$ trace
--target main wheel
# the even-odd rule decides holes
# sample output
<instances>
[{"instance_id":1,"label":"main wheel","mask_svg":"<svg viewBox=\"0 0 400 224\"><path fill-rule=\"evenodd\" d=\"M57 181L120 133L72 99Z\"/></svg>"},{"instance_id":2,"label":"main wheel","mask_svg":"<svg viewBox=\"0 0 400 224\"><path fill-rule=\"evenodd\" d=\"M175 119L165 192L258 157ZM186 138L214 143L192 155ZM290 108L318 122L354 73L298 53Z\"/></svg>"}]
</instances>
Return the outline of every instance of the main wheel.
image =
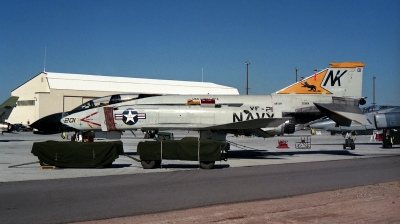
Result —
<instances>
[{"instance_id":1,"label":"main wheel","mask_svg":"<svg viewBox=\"0 0 400 224\"><path fill-rule=\"evenodd\" d=\"M392 144L388 141L383 141L383 148L391 148L392 146Z\"/></svg>"},{"instance_id":2,"label":"main wheel","mask_svg":"<svg viewBox=\"0 0 400 224\"><path fill-rule=\"evenodd\" d=\"M147 161L142 160L141 163L142 167L145 169L153 169L156 165L156 161L153 160Z\"/></svg>"},{"instance_id":3,"label":"main wheel","mask_svg":"<svg viewBox=\"0 0 400 224\"><path fill-rule=\"evenodd\" d=\"M200 167L203 169L212 169L215 163L215 161L201 161L200 163Z\"/></svg>"}]
</instances>

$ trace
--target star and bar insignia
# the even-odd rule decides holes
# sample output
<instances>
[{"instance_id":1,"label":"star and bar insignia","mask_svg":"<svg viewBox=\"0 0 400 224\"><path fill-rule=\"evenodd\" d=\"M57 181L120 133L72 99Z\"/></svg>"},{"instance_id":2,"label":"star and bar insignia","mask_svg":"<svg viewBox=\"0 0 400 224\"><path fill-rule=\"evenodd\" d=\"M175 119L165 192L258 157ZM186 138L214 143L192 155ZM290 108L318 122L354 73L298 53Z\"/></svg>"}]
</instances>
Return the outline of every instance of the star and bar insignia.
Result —
<instances>
[{"instance_id":1,"label":"star and bar insignia","mask_svg":"<svg viewBox=\"0 0 400 224\"><path fill-rule=\"evenodd\" d=\"M136 124L139 119L146 119L146 114L144 113L139 113L135 110L130 108L128 109L127 109L121 114L115 114L115 120L121 120L121 118L123 122L128 125L132 125Z\"/></svg>"}]
</instances>

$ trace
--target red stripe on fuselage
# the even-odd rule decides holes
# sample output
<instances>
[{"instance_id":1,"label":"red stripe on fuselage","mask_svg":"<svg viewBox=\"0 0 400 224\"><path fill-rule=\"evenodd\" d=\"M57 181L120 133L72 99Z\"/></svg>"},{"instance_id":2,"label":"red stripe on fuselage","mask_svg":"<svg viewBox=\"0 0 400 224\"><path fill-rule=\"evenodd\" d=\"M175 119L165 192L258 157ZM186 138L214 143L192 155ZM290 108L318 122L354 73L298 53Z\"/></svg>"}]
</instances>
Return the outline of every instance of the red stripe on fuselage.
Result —
<instances>
[{"instance_id":1,"label":"red stripe on fuselage","mask_svg":"<svg viewBox=\"0 0 400 224\"><path fill-rule=\"evenodd\" d=\"M87 123L89 123L87 124L91 127L89 124L92 124L98 126L102 126L98 123L86 120L87 119L90 117L91 117L97 114L99 112L95 112L89 115L84 118L83 118L79 120Z\"/></svg>"}]
</instances>

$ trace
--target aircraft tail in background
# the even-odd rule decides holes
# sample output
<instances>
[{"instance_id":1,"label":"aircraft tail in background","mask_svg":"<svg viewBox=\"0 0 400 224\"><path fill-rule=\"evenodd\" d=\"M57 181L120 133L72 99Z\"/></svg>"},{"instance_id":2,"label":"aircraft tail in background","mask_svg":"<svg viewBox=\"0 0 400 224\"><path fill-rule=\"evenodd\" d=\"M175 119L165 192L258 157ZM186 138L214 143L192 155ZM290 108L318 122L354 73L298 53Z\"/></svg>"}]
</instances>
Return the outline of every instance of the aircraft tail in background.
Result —
<instances>
[{"instance_id":1,"label":"aircraft tail in background","mask_svg":"<svg viewBox=\"0 0 400 224\"><path fill-rule=\"evenodd\" d=\"M17 101L18 101L19 97L11 96L10 98L3 102L0 106L0 134L1 134L6 131L11 131L12 129L12 125L9 123L5 122L5 121L10 115L12 111L16 105Z\"/></svg>"},{"instance_id":2,"label":"aircraft tail in background","mask_svg":"<svg viewBox=\"0 0 400 224\"><path fill-rule=\"evenodd\" d=\"M342 62L340 63L330 63L330 67L318 72L316 70L314 74L276 92L275 94L324 94L340 97L362 98L362 92L363 68L366 65L362 62Z\"/></svg>"},{"instance_id":3,"label":"aircraft tail in background","mask_svg":"<svg viewBox=\"0 0 400 224\"><path fill-rule=\"evenodd\" d=\"M3 102L0 106L0 122L4 122L10 115L12 111L16 105L17 101L18 101L19 97L11 96L10 98Z\"/></svg>"}]
</instances>

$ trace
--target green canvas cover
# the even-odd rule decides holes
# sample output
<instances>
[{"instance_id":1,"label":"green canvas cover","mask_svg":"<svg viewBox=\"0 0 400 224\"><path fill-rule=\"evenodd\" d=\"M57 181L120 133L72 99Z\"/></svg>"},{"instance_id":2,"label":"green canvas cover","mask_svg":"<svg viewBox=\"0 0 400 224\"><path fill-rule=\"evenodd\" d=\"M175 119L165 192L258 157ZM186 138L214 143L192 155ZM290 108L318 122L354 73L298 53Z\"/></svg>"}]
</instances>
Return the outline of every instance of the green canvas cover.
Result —
<instances>
[{"instance_id":1,"label":"green canvas cover","mask_svg":"<svg viewBox=\"0 0 400 224\"><path fill-rule=\"evenodd\" d=\"M105 166L112 164L120 155L124 155L123 145L121 141L105 142L69 142L49 141L44 142L36 142L33 144L31 152L41 161L47 164L59 167L74 168L93 168Z\"/></svg>"},{"instance_id":2,"label":"green canvas cover","mask_svg":"<svg viewBox=\"0 0 400 224\"><path fill-rule=\"evenodd\" d=\"M217 141L206 139L201 139L198 143L198 138L192 137L188 137L180 140L151 141L139 142L137 149L138 154L140 155L140 159L145 161L152 160L161 160L161 150L162 152L162 159L175 160L200 161L221 161L221 150L223 150L226 144L225 142L221 141ZM200 143L200 160L198 157L198 145Z\"/></svg>"}]
</instances>

